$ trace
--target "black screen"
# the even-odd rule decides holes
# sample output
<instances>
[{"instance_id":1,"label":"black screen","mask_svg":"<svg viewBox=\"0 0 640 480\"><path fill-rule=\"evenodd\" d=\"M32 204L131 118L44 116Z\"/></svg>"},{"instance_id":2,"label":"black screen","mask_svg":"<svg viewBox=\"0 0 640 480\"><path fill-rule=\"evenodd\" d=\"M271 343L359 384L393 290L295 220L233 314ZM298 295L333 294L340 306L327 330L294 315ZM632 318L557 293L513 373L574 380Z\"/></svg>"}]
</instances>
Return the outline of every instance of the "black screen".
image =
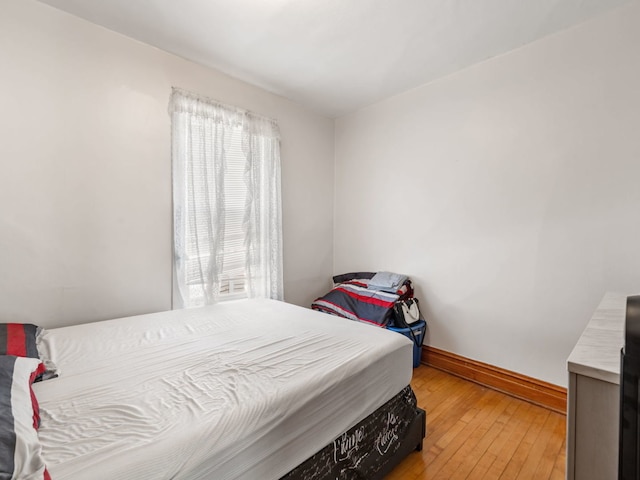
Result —
<instances>
[{"instance_id":1,"label":"black screen","mask_svg":"<svg viewBox=\"0 0 640 480\"><path fill-rule=\"evenodd\" d=\"M618 476L619 480L640 480L640 456L638 451L640 444L639 438L640 430L639 426L640 420L638 413L640 379L640 296L629 296L627 300L625 320L625 344L621 352L620 399L619 450L619 461Z\"/></svg>"}]
</instances>

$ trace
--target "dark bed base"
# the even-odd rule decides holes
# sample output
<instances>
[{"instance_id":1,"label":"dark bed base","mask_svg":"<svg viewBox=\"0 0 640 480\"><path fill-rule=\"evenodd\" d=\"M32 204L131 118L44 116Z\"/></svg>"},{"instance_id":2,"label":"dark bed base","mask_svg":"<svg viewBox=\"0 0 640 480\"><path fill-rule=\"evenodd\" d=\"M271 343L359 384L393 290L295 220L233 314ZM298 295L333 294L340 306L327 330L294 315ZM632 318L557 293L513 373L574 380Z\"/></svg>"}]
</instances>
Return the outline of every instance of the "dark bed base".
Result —
<instances>
[{"instance_id":1,"label":"dark bed base","mask_svg":"<svg viewBox=\"0 0 640 480\"><path fill-rule=\"evenodd\" d=\"M382 480L388 474L410 454L414 451L422 451L423 441L426 434L426 412L418 407L418 415L412 423L408 432L407 436L402 442L401 446L385 463L377 473L370 480Z\"/></svg>"},{"instance_id":2,"label":"dark bed base","mask_svg":"<svg viewBox=\"0 0 640 480\"><path fill-rule=\"evenodd\" d=\"M331 443L284 476L281 480L381 480L411 452L422 450L422 443L426 433L426 412L417 407L414 393L409 386L392 399L356 425L345 432Z\"/></svg>"}]
</instances>

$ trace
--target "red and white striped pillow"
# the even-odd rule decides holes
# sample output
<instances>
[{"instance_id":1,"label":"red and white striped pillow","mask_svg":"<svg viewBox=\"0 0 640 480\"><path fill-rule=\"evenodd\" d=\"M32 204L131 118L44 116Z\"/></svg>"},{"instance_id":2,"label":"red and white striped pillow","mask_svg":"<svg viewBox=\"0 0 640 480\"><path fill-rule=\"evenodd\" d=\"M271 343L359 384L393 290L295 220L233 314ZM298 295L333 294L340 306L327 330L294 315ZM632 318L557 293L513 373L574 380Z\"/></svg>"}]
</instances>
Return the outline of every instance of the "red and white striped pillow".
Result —
<instances>
[{"instance_id":1,"label":"red and white striped pillow","mask_svg":"<svg viewBox=\"0 0 640 480\"><path fill-rule=\"evenodd\" d=\"M50 480L41 452L41 446L38 439L37 431L40 422L39 407L31 386L42 365L39 359L19 357L8 355L0 355L0 478L22 479L37 480L35 479Z\"/></svg>"},{"instance_id":2,"label":"red and white striped pillow","mask_svg":"<svg viewBox=\"0 0 640 480\"><path fill-rule=\"evenodd\" d=\"M38 348L38 337L43 334L44 330L40 327L32 324L12 323L0 323L0 355L11 355L21 357L38 358L43 360L35 381L56 377L55 365L47 359L42 357Z\"/></svg>"}]
</instances>

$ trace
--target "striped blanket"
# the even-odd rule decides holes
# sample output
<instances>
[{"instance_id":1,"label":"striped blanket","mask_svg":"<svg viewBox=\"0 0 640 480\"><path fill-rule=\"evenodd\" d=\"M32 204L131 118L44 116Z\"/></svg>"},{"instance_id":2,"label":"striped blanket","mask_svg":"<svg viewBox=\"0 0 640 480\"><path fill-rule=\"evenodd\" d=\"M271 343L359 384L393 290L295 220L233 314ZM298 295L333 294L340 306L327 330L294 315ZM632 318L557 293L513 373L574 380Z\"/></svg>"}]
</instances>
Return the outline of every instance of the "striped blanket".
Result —
<instances>
[{"instance_id":1,"label":"striped blanket","mask_svg":"<svg viewBox=\"0 0 640 480\"><path fill-rule=\"evenodd\" d=\"M45 466L37 433L40 424L39 407L31 386L41 366L40 360L36 358L26 358L7 355L0 355L0 479L51 480Z\"/></svg>"},{"instance_id":2,"label":"striped blanket","mask_svg":"<svg viewBox=\"0 0 640 480\"><path fill-rule=\"evenodd\" d=\"M390 320L395 302L402 298L407 298L413 295L411 283L408 279L396 293L390 293L368 288L369 279L361 278L344 281L338 284L326 294L318 298L312 303L311 308L326 313L378 326L385 327Z\"/></svg>"}]
</instances>

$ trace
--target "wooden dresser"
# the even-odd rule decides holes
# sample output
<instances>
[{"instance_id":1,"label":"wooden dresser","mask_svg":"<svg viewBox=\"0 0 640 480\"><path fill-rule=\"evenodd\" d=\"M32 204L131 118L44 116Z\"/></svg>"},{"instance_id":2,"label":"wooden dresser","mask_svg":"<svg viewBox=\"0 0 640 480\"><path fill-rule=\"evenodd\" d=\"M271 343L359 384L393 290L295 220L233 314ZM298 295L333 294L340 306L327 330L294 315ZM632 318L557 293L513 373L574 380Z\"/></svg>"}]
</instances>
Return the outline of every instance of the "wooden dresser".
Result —
<instances>
[{"instance_id":1,"label":"wooden dresser","mask_svg":"<svg viewBox=\"0 0 640 480\"><path fill-rule=\"evenodd\" d=\"M619 380L620 374L620 352L624 342L624 321L626 309L626 295L614 293L607 293L590 320L568 359L569 380L567 414L567 480L616 480L618 467Z\"/></svg>"}]
</instances>

